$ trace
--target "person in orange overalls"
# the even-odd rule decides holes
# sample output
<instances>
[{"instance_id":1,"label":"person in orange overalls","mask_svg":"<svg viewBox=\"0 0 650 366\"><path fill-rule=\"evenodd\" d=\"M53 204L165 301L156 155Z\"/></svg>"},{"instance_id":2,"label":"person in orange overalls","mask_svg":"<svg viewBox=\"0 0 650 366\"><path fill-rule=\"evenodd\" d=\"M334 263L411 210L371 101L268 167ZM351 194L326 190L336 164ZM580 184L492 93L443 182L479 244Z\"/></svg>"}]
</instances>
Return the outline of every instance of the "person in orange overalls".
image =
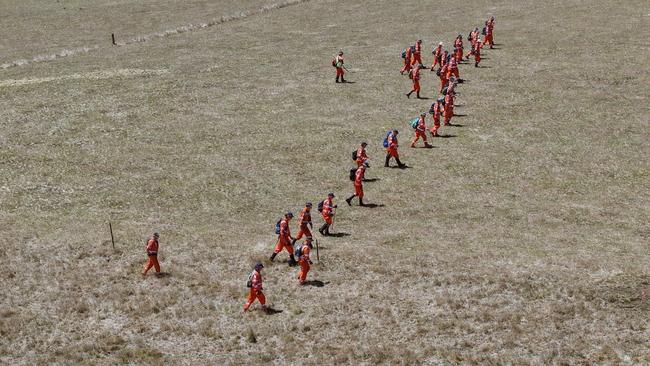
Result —
<instances>
[{"instance_id":1,"label":"person in orange overalls","mask_svg":"<svg viewBox=\"0 0 650 366\"><path fill-rule=\"evenodd\" d=\"M388 146L386 149L385 167L389 167L389 163L391 158L395 158L399 168L405 168L408 166L402 163L399 158L398 147L398 139L397 141L398 130L394 129L389 134L387 137L388 142Z\"/></svg>"},{"instance_id":2,"label":"person in orange overalls","mask_svg":"<svg viewBox=\"0 0 650 366\"><path fill-rule=\"evenodd\" d=\"M344 61L343 52L341 49L336 57L333 59L332 63L336 68L336 83L342 82L343 83L347 82L344 78ZM340 81L339 80L340 77Z\"/></svg>"},{"instance_id":3,"label":"person in orange overalls","mask_svg":"<svg viewBox=\"0 0 650 366\"><path fill-rule=\"evenodd\" d=\"M278 253L279 253L284 249L286 249L290 256L289 265L295 265L294 250L292 244L292 238L290 232L289 222L293 217L293 212L287 212L284 216L280 223L280 232L278 240L275 248L273 254L269 257L270 261L273 261Z\"/></svg>"},{"instance_id":4,"label":"person in orange overalls","mask_svg":"<svg viewBox=\"0 0 650 366\"><path fill-rule=\"evenodd\" d=\"M411 65L413 66L417 63L418 65L422 65L421 52L422 54L422 39L418 40L414 46L414 49L411 61Z\"/></svg>"},{"instance_id":5,"label":"person in orange overalls","mask_svg":"<svg viewBox=\"0 0 650 366\"><path fill-rule=\"evenodd\" d=\"M442 55L443 49L442 51L443 42L439 42L436 48L432 51L433 57L433 62L430 71L434 71L435 66L438 65L440 66L438 67L442 67Z\"/></svg>"},{"instance_id":6,"label":"person in orange overalls","mask_svg":"<svg viewBox=\"0 0 650 366\"><path fill-rule=\"evenodd\" d=\"M449 79L453 76L455 76L458 80L459 76L459 72L457 62L455 57L451 57L449 62L448 65L447 71L446 78Z\"/></svg>"},{"instance_id":7,"label":"person in orange overalls","mask_svg":"<svg viewBox=\"0 0 650 366\"><path fill-rule=\"evenodd\" d=\"M308 273L310 269L310 265L313 264L310 258L310 251L312 247L312 240L308 238L301 246L300 251L300 255L298 259L300 265L300 269L298 275L299 284L301 285L305 284Z\"/></svg>"},{"instance_id":8,"label":"person in orange overalls","mask_svg":"<svg viewBox=\"0 0 650 366\"><path fill-rule=\"evenodd\" d=\"M351 201L355 196L358 197L360 206L364 206L363 199L364 195L363 188L363 184L364 176L366 169L370 166L366 161L363 165L357 168L355 175L354 185L355 189L355 193L346 199L347 204L351 206Z\"/></svg>"},{"instance_id":9,"label":"person in orange overalls","mask_svg":"<svg viewBox=\"0 0 650 366\"><path fill-rule=\"evenodd\" d=\"M248 311L253 302L257 299L260 303L263 310L266 310L266 299L263 293L263 285L262 280L261 271L264 267L262 263L258 262L254 267L253 271L249 277L249 283L250 288L248 297L247 301L244 306L244 312Z\"/></svg>"},{"instance_id":10,"label":"person in orange overalls","mask_svg":"<svg viewBox=\"0 0 650 366\"><path fill-rule=\"evenodd\" d=\"M335 198L334 193L329 193L327 199L323 200L323 205L322 216L325 222L319 229L319 231L323 236L327 236L331 235L329 231L330 226L333 224L334 216L335 214L334 209L337 208L337 205L333 204L333 198Z\"/></svg>"},{"instance_id":11,"label":"person in orange overalls","mask_svg":"<svg viewBox=\"0 0 650 366\"><path fill-rule=\"evenodd\" d=\"M432 137L439 137L438 131L440 127L440 119L443 99L439 97L432 105L430 109L430 113L432 114L432 118L434 122L433 125L430 130Z\"/></svg>"},{"instance_id":12,"label":"person in orange overalls","mask_svg":"<svg viewBox=\"0 0 650 366\"><path fill-rule=\"evenodd\" d=\"M410 92L406 93L407 98L410 98L410 95L414 92L416 92L416 95L418 99L422 99L420 95L420 72L421 64L417 64L411 71L409 76L412 80L413 84L413 88Z\"/></svg>"},{"instance_id":13,"label":"person in orange overalls","mask_svg":"<svg viewBox=\"0 0 650 366\"><path fill-rule=\"evenodd\" d=\"M449 66L450 65L446 64L439 70L439 76L441 83L440 89L439 92L442 92L446 85L447 85L448 79L447 77Z\"/></svg>"},{"instance_id":14,"label":"person in orange overalls","mask_svg":"<svg viewBox=\"0 0 650 366\"><path fill-rule=\"evenodd\" d=\"M445 97L444 102L445 100L444 111L444 125L446 126L450 125L450 122L453 116L454 97L453 93L448 92Z\"/></svg>"},{"instance_id":15,"label":"person in orange overalls","mask_svg":"<svg viewBox=\"0 0 650 366\"><path fill-rule=\"evenodd\" d=\"M486 21L486 34L483 43L485 45L489 44L490 45L490 49L493 49L494 44L493 35L494 22L494 18L493 16L489 19L491 20Z\"/></svg>"},{"instance_id":16,"label":"person in orange overalls","mask_svg":"<svg viewBox=\"0 0 650 366\"><path fill-rule=\"evenodd\" d=\"M475 67L478 67L481 60L480 49L481 51L482 45L481 40L477 38L475 45L473 48L473 52L475 60Z\"/></svg>"},{"instance_id":17,"label":"person in orange overalls","mask_svg":"<svg viewBox=\"0 0 650 366\"><path fill-rule=\"evenodd\" d=\"M357 157L356 161L357 167L360 167L365 162L369 160L366 151L367 142L362 142L356 153Z\"/></svg>"},{"instance_id":18,"label":"person in orange overalls","mask_svg":"<svg viewBox=\"0 0 650 366\"><path fill-rule=\"evenodd\" d=\"M478 40L479 34L478 28L475 28L475 30L471 31L469 35L468 39L470 42L471 48L470 46L470 51L466 54L465 58L468 59L472 55L474 55L474 50L476 43L477 38Z\"/></svg>"},{"instance_id":19,"label":"person in orange overalls","mask_svg":"<svg viewBox=\"0 0 650 366\"><path fill-rule=\"evenodd\" d=\"M410 146L411 148L415 148L416 145L415 145L417 141L421 138L423 139L425 149L426 148L430 148L433 146L428 143L426 133L426 126L425 121L426 113L422 113L419 117L418 125L416 127L415 131L415 135Z\"/></svg>"},{"instance_id":20,"label":"person in orange overalls","mask_svg":"<svg viewBox=\"0 0 650 366\"><path fill-rule=\"evenodd\" d=\"M142 274L144 277L152 267L155 268L156 276L159 276L161 272L159 263L157 257L158 252L159 248L159 241L158 243L159 236L159 232L154 232L152 236L147 240L146 248L146 252L148 257L148 261L145 265Z\"/></svg>"},{"instance_id":21,"label":"person in orange overalls","mask_svg":"<svg viewBox=\"0 0 650 366\"><path fill-rule=\"evenodd\" d=\"M455 52L454 55L456 59L457 63L458 62L462 61L463 57L463 38L461 34L459 34L456 39L454 43Z\"/></svg>"},{"instance_id":22,"label":"person in orange overalls","mask_svg":"<svg viewBox=\"0 0 650 366\"><path fill-rule=\"evenodd\" d=\"M400 74L404 75L404 72L410 73L411 69L412 50L410 46L406 48L405 52L404 65L402 69L400 70Z\"/></svg>"},{"instance_id":23,"label":"person in orange overalls","mask_svg":"<svg viewBox=\"0 0 650 366\"><path fill-rule=\"evenodd\" d=\"M311 214L312 202L307 202L302 210L301 210L298 221L299 225L299 231L296 237L292 241L292 245L294 245L296 241L300 239L305 236L307 240L312 240L312 234L309 228L313 229Z\"/></svg>"}]
</instances>

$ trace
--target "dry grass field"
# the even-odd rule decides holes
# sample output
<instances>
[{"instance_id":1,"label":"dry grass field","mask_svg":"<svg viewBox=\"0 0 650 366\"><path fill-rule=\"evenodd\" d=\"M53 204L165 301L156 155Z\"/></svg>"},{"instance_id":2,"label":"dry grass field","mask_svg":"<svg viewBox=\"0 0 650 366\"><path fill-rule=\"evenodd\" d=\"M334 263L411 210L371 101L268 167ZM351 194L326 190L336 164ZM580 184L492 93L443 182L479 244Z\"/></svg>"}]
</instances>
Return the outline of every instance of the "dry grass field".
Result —
<instances>
[{"instance_id":1,"label":"dry grass field","mask_svg":"<svg viewBox=\"0 0 650 366\"><path fill-rule=\"evenodd\" d=\"M283 0L210 1L204 0L71 1L0 0L0 66L0 321L0 364L303 364L307 365L600 364L650 364L650 171L648 3L643 1L526 0L455 2L403 0L310 0L275 9ZM434 149L408 149L409 120L433 101L405 99L411 83L399 74L401 49L421 37L427 49L481 24L495 14L497 50L485 50L481 69L461 64L461 77L469 80L458 88L456 127L441 128L450 137L433 140ZM250 264L267 258L276 242L272 226L286 209L298 211L305 201L319 202L331 190L338 195L337 237L319 238L321 259L309 275L325 285L298 287L295 269L286 266L286 252L265 268L265 292L276 313L242 312ZM376 208L348 207L342 199L353 191L347 176L351 152L361 140L368 140L371 162L365 192ZM145 259L144 238L154 230L160 230L162 278L139 276ZM383 168L382 138L388 128L399 127L405 170ZM330 58L341 47L346 53L350 84L335 84ZM425 70L422 95L432 98L439 79ZM108 221L113 223L117 250L111 249ZM111 31L125 44L110 46ZM65 50L86 49L63 58Z\"/></svg>"}]
</instances>

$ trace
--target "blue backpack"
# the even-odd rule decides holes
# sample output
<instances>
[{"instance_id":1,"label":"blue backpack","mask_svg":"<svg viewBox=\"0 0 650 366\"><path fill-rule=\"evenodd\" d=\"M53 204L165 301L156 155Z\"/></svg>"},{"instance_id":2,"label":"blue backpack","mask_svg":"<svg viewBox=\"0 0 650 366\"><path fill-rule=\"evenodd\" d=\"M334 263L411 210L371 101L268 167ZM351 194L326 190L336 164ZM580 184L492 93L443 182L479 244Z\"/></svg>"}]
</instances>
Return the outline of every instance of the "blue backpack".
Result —
<instances>
[{"instance_id":1,"label":"blue backpack","mask_svg":"<svg viewBox=\"0 0 650 366\"><path fill-rule=\"evenodd\" d=\"M393 131L388 131L384 140L383 141L383 147L386 148L389 146L388 138L392 132Z\"/></svg>"},{"instance_id":2,"label":"blue backpack","mask_svg":"<svg viewBox=\"0 0 650 366\"><path fill-rule=\"evenodd\" d=\"M302 255L302 244L299 243L298 242L294 248L294 253L296 257L296 258L300 259L300 258Z\"/></svg>"},{"instance_id":3,"label":"blue backpack","mask_svg":"<svg viewBox=\"0 0 650 366\"><path fill-rule=\"evenodd\" d=\"M401 54L401 58L404 59L406 58L406 50L403 50Z\"/></svg>"},{"instance_id":4,"label":"blue backpack","mask_svg":"<svg viewBox=\"0 0 650 366\"><path fill-rule=\"evenodd\" d=\"M275 234L279 235L281 231L281 222L282 220L281 219L277 221L275 227Z\"/></svg>"},{"instance_id":5,"label":"blue backpack","mask_svg":"<svg viewBox=\"0 0 650 366\"><path fill-rule=\"evenodd\" d=\"M409 122L410 126L414 129L416 129L419 123L419 117L418 117L414 119L413 119Z\"/></svg>"}]
</instances>

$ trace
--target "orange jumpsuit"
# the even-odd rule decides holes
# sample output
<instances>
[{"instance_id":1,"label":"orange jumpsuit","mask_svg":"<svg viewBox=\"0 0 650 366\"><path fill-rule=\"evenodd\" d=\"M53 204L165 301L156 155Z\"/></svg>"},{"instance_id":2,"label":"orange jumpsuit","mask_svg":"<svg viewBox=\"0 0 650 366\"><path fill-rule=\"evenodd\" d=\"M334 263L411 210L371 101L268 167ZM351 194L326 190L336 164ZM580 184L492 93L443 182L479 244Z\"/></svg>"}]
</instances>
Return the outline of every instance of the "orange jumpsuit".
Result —
<instances>
[{"instance_id":1,"label":"orange jumpsuit","mask_svg":"<svg viewBox=\"0 0 650 366\"><path fill-rule=\"evenodd\" d=\"M457 62L460 62L463 58L463 44L462 37L458 37L455 41L454 45L455 51L455 56L454 56Z\"/></svg>"},{"instance_id":2,"label":"orange jumpsuit","mask_svg":"<svg viewBox=\"0 0 650 366\"><path fill-rule=\"evenodd\" d=\"M441 68L440 73L441 86L439 91L442 92L448 81L447 75L448 71L448 65L446 65Z\"/></svg>"},{"instance_id":3,"label":"orange jumpsuit","mask_svg":"<svg viewBox=\"0 0 650 366\"><path fill-rule=\"evenodd\" d=\"M471 45L470 50L466 56L466 57L468 60L470 56L474 54L474 50L478 36L478 32L476 31L472 31L470 34L470 43Z\"/></svg>"},{"instance_id":4,"label":"orange jumpsuit","mask_svg":"<svg viewBox=\"0 0 650 366\"><path fill-rule=\"evenodd\" d=\"M420 69L416 67L417 68L412 69L410 73L411 78L413 82L412 92L414 92L419 93L420 89L420 81L419 83L420 77Z\"/></svg>"},{"instance_id":5,"label":"orange jumpsuit","mask_svg":"<svg viewBox=\"0 0 650 366\"><path fill-rule=\"evenodd\" d=\"M244 307L244 311L247 311L252 304L256 299L261 303L264 308L266 300L262 290L263 290L261 273L255 269L251 275L251 279L252 285L250 289L247 301Z\"/></svg>"},{"instance_id":6,"label":"orange jumpsuit","mask_svg":"<svg viewBox=\"0 0 650 366\"><path fill-rule=\"evenodd\" d=\"M355 191L355 195L360 199L362 199L364 195L363 188L363 180L366 168L364 167L366 166L361 166L356 170L354 183Z\"/></svg>"},{"instance_id":7,"label":"orange jumpsuit","mask_svg":"<svg viewBox=\"0 0 650 366\"><path fill-rule=\"evenodd\" d=\"M440 45L438 45L434 51L433 54L433 62L431 67L432 71L433 69L436 65L438 65L442 66L442 46Z\"/></svg>"},{"instance_id":8,"label":"orange jumpsuit","mask_svg":"<svg viewBox=\"0 0 650 366\"><path fill-rule=\"evenodd\" d=\"M324 220L328 225L332 225L333 221L334 212L332 211L334 210L333 199L329 196L328 198L324 200L323 205L322 216Z\"/></svg>"},{"instance_id":9,"label":"orange jumpsuit","mask_svg":"<svg viewBox=\"0 0 650 366\"><path fill-rule=\"evenodd\" d=\"M411 47L408 47L406 50L406 54L404 60L404 65L400 72L402 74L405 72L410 72L411 70L411 60L412 56Z\"/></svg>"},{"instance_id":10,"label":"orange jumpsuit","mask_svg":"<svg viewBox=\"0 0 650 366\"><path fill-rule=\"evenodd\" d=\"M421 54L422 48L421 42L417 42L414 46L414 50L411 61L411 65L415 65L416 63L421 64L422 64Z\"/></svg>"},{"instance_id":11,"label":"orange jumpsuit","mask_svg":"<svg viewBox=\"0 0 650 366\"><path fill-rule=\"evenodd\" d=\"M281 220L280 226L280 230L279 239L274 251L275 254L280 253L285 248L289 254L293 255L294 251L293 247L291 243L291 238L289 225L289 221L286 217Z\"/></svg>"},{"instance_id":12,"label":"orange jumpsuit","mask_svg":"<svg viewBox=\"0 0 650 366\"><path fill-rule=\"evenodd\" d=\"M432 111L432 116L434 123L430 130L431 134L435 137L439 136L437 131L440 127L441 104L440 103L436 101L433 106Z\"/></svg>"},{"instance_id":13,"label":"orange jumpsuit","mask_svg":"<svg viewBox=\"0 0 650 366\"><path fill-rule=\"evenodd\" d=\"M449 126L452 116L453 118L453 107L454 99L452 94L451 93L447 93L445 97L444 119L444 124Z\"/></svg>"},{"instance_id":14,"label":"orange jumpsuit","mask_svg":"<svg viewBox=\"0 0 650 366\"><path fill-rule=\"evenodd\" d=\"M493 22L489 22L486 26L486 33L485 38L483 44L485 45L490 44L490 48L492 49L494 44L493 37L493 28L494 24Z\"/></svg>"},{"instance_id":15,"label":"orange jumpsuit","mask_svg":"<svg viewBox=\"0 0 650 366\"><path fill-rule=\"evenodd\" d=\"M344 61L344 57L341 55L337 55L334 60L335 61L336 69L336 75L337 79L339 77L343 78L345 72L344 71L343 67ZM339 66L340 63L340 68Z\"/></svg>"},{"instance_id":16,"label":"orange jumpsuit","mask_svg":"<svg viewBox=\"0 0 650 366\"><path fill-rule=\"evenodd\" d=\"M397 149L398 147L398 141L396 136L394 136L392 131L388 137L388 141L387 154L398 159L399 159L399 154Z\"/></svg>"},{"instance_id":17,"label":"orange jumpsuit","mask_svg":"<svg viewBox=\"0 0 650 366\"><path fill-rule=\"evenodd\" d=\"M158 241L155 237L151 237L148 241L146 246L146 250L148 257L148 261L145 265L143 270L142 275L146 275L147 272L154 266L156 273L160 273L160 267L159 263L157 259L157 254L159 245Z\"/></svg>"},{"instance_id":18,"label":"orange jumpsuit","mask_svg":"<svg viewBox=\"0 0 650 366\"><path fill-rule=\"evenodd\" d=\"M477 67L481 60L480 50L482 47L482 43L479 41L477 41L475 46L474 48L474 52L473 52L475 59L475 67L476 65Z\"/></svg>"},{"instance_id":19,"label":"orange jumpsuit","mask_svg":"<svg viewBox=\"0 0 650 366\"><path fill-rule=\"evenodd\" d=\"M448 80L452 75L459 79L459 74L457 62L455 57L452 57L448 65L446 77Z\"/></svg>"},{"instance_id":20,"label":"orange jumpsuit","mask_svg":"<svg viewBox=\"0 0 650 366\"><path fill-rule=\"evenodd\" d=\"M312 222L310 208L306 207L301 210L299 218L299 231L295 239L296 240L302 239L303 235L309 240L313 239L309 226Z\"/></svg>"},{"instance_id":21,"label":"orange jumpsuit","mask_svg":"<svg viewBox=\"0 0 650 366\"><path fill-rule=\"evenodd\" d=\"M301 249L301 255L299 259L300 269L298 275L298 279L300 284L304 284L306 280L308 273L310 269L310 250L309 244L303 243Z\"/></svg>"},{"instance_id":22,"label":"orange jumpsuit","mask_svg":"<svg viewBox=\"0 0 650 366\"><path fill-rule=\"evenodd\" d=\"M411 147L415 147L416 142L421 138L423 139L425 146L429 145L427 141L426 131L425 116L420 115L422 116L419 117L419 121L417 126L415 130L415 135L413 140L411 144Z\"/></svg>"},{"instance_id":23,"label":"orange jumpsuit","mask_svg":"<svg viewBox=\"0 0 650 366\"><path fill-rule=\"evenodd\" d=\"M365 148L361 146L357 150L357 159L356 161L357 167L360 167L364 162L368 160L368 156L367 156Z\"/></svg>"}]
</instances>

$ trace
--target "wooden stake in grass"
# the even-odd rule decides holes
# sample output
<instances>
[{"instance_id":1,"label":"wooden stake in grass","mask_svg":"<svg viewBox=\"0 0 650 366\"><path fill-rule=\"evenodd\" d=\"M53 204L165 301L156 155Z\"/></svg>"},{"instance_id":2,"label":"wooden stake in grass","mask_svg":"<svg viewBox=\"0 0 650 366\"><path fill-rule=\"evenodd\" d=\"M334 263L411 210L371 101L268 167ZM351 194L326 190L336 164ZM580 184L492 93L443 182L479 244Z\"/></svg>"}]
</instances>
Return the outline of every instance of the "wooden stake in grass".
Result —
<instances>
[{"instance_id":1,"label":"wooden stake in grass","mask_svg":"<svg viewBox=\"0 0 650 366\"><path fill-rule=\"evenodd\" d=\"M319 253L319 246L317 238L315 241L316 246L316 250L317 258L318 262L320 262Z\"/></svg>"},{"instance_id":2,"label":"wooden stake in grass","mask_svg":"<svg viewBox=\"0 0 650 366\"><path fill-rule=\"evenodd\" d=\"M111 239L113 250L115 250L114 237L112 229L112 225L109 221L109 227L111 238Z\"/></svg>"},{"instance_id":3,"label":"wooden stake in grass","mask_svg":"<svg viewBox=\"0 0 650 366\"><path fill-rule=\"evenodd\" d=\"M117 45L115 40L115 36L112 32L111 36L112 40L112 43L114 46Z\"/></svg>"}]
</instances>

